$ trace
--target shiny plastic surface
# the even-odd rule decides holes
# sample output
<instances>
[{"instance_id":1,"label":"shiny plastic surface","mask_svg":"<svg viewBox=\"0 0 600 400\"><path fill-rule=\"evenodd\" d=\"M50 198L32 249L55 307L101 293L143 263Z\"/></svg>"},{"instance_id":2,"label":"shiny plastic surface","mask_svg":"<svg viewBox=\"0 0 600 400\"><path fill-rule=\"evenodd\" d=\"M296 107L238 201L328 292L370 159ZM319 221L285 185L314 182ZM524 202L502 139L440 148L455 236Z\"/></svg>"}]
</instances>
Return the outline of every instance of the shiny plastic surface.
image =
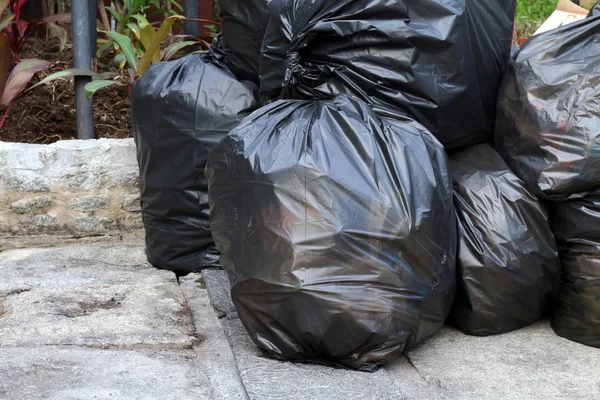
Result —
<instances>
[{"instance_id":1,"label":"shiny plastic surface","mask_svg":"<svg viewBox=\"0 0 600 400\"><path fill-rule=\"evenodd\" d=\"M212 154L207 167L213 236L222 255L221 261L231 280L232 296L240 317L255 343L274 358L330 363L370 371L401 354L407 345L414 345L440 328L449 313L455 291L456 224L447 158L440 143L420 125L409 119L382 120L362 101L341 96L325 101L277 101L255 112L219 144Z\"/></svg>"},{"instance_id":2,"label":"shiny plastic surface","mask_svg":"<svg viewBox=\"0 0 600 400\"><path fill-rule=\"evenodd\" d=\"M227 65L239 79L251 80L258 83L261 46L269 18L267 5L270 0L219 0L223 42L223 49L227 56Z\"/></svg>"},{"instance_id":3,"label":"shiny plastic surface","mask_svg":"<svg viewBox=\"0 0 600 400\"><path fill-rule=\"evenodd\" d=\"M540 319L554 303L557 295L561 276L561 265L546 208L532 193L525 188L524 184L508 167L501 157L488 145L478 145L450 156L459 233L459 244L457 268L458 277L457 296L449 321L467 334L482 336L504 333L530 325Z\"/></svg>"},{"instance_id":4,"label":"shiny plastic surface","mask_svg":"<svg viewBox=\"0 0 600 400\"><path fill-rule=\"evenodd\" d=\"M515 61L509 66L499 98L495 143L499 152L515 172L538 197L555 200L579 197L586 192L600 186L600 16L593 16L585 19L533 37L524 44Z\"/></svg>"},{"instance_id":5,"label":"shiny plastic surface","mask_svg":"<svg viewBox=\"0 0 600 400\"><path fill-rule=\"evenodd\" d=\"M245 0L250 3L262 3L269 11L270 17L264 38L260 68L261 97L266 98L328 98L339 93L351 94L373 104L378 112L394 114L394 109L407 110L448 148L452 149L492 140L497 94L505 68L509 61L512 40L515 0L357 0L353 1L331 0L296 1L292 0Z\"/></svg>"},{"instance_id":6,"label":"shiny plastic surface","mask_svg":"<svg viewBox=\"0 0 600 400\"><path fill-rule=\"evenodd\" d=\"M587 345L600 348L600 191L595 191L585 198L556 204L554 212L553 227L561 254L563 266L563 278L557 306L552 319L552 327L558 335Z\"/></svg>"},{"instance_id":7,"label":"shiny plastic surface","mask_svg":"<svg viewBox=\"0 0 600 400\"><path fill-rule=\"evenodd\" d=\"M238 82L231 73L213 64L223 62L217 48L214 54L208 53L191 55L178 60L158 63L152 66L135 84L132 91L132 112L140 175L141 200L143 220L146 231L146 250L149 262L155 266L184 274L204 268L218 266L218 254L210 233L207 185L204 176L204 169L210 152L222 138L257 106L257 88L252 82Z\"/></svg>"}]
</instances>

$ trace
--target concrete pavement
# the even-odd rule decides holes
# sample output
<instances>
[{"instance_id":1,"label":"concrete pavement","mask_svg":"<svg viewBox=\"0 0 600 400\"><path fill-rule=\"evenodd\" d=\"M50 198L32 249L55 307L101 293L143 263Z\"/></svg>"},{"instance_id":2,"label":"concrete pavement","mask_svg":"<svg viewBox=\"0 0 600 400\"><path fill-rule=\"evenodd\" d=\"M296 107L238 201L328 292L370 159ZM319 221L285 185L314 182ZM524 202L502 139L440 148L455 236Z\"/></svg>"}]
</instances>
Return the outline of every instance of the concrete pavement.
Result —
<instances>
[{"instance_id":1,"label":"concrete pavement","mask_svg":"<svg viewBox=\"0 0 600 400\"><path fill-rule=\"evenodd\" d=\"M304 399L590 399L600 399L600 350L587 347L556 336L545 321L516 332L488 338L470 337L447 327L399 360L373 374L315 365L284 362L268 359L253 345L237 316L229 295L227 278L222 271L207 271L178 279L172 273L154 269L146 263L142 244L138 239L105 243L75 243L67 246L41 249L14 249L0 253L0 399Z\"/></svg>"}]
</instances>

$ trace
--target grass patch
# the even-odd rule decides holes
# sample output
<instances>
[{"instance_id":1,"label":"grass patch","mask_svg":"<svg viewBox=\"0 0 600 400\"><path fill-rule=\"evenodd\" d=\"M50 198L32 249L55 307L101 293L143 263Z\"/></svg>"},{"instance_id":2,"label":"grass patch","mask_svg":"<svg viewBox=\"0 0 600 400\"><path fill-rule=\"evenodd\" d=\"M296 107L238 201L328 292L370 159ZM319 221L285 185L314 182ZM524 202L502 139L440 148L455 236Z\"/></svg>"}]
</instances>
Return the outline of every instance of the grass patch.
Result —
<instances>
[{"instance_id":1,"label":"grass patch","mask_svg":"<svg viewBox=\"0 0 600 400\"><path fill-rule=\"evenodd\" d=\"M544 21L550 16L555 9L558 2L557 0L517 0L517 19L528 20L540 20Z\"/></svg>"},{"instance_id":2,"label":"grass patch","mask_svg":"<svg viewBox=\"0 0 600 400\"><path fill-rule=\"evenodd\" d=\"M555 10L558 0L517 0L516 30L517 34L517 41L519 41L523 38L527 38L533 35L533 34L552 13Z\"/></svg>"}]
</instances>

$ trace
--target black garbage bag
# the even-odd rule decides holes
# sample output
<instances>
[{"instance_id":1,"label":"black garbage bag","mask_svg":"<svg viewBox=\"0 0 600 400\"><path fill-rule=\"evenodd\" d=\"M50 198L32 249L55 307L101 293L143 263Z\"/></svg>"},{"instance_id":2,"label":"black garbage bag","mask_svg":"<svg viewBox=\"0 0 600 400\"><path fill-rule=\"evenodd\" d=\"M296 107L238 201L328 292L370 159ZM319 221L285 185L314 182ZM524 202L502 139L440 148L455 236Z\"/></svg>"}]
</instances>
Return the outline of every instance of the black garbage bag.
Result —
<instances>
[{"instance_id":1,"label":"black garbage bag","mask_svg":"<svg viewBox=\"0 0 600 400\"><path fill-rule=\"evenodd\" d=\"M478 145L450 156L459 233L459 245L457 267L458 280L456 300L449 321L467 334L482 336L504 333L530 325L540 319L554 303L558 292L561 275L561 265L546 208L532 193L525 188L524 184L508 167L501 157L488 145Z\"/></svg>"},{"instance_id":2,"label":"black garbage bag","mask_svg":"<svg viewBox=\"0 0 600 400\"><path fill-rule=\"evenodd\" d=\"M219 0L223 42L223 49L227 56L227 64L238 78L258 82L258 76L262 43L269 17L266 3L270 0Z\"/></svg>"},{"instance_id":3,"label":"black garbage bag","mask_svg":"<svg viewBox=\"0 0 600 400\"><path fill-rule=\"evenodd\" d=\"M524 44L516 59L508 68L499 98L495 140L496 148L514 171L538 197L554 200L563 200L600 186L600 16L595 16L534 36Z\"/></svg>"},{"instance_id":4,"label":"black garbage bag","mask_svg":"<svg viewBox=\"0 0 600 400\"><path fill-rule=\"evenodd\" d=\"M396 108L407 110L439 139L446 148L452 149L492 140L497 96L503 73L510 57L514 20L515 0L357 0L353 1L335 0L296 1L292 0L261 0L270 11L270 18L264 39L260 70L261 95L265 98L328 98L337 93L351 94L373 104L377 112L394 115Z\"/></svg>"},{"instance_id":5,"label":"black garbage bag","mask_svg":"<svg viewBox=\"0 0 600 400\"><path fill-rule=\"evenodd\" d=\"M568 339L588 345L600 348L600 190L596 190L584 198L555 204L553 219L553 228L561 254L563 269L563 279L557 304L552 321L552 327L557 334Z\"/></svg>"},{"instance_id":6,"label":"black garbage bag","mask_svg":"<svg viewBox=\"0 0 600 400\"><path fill-rule=\"evenodd\" d=\"M146 233L146 251L150 263L159 268L167 269L184 274L204 268L218 266L218 254L210 233L207 185L204 176L204 169L210 152L224 136L257 106L257 87L253 83L237 81L234 76L220 65L220 55L208 53L187 56L178 60L154 64L135 84L132 91L132 113L138 161L140 168L140 180L142 215Z\"/></svg>"},{"instance_id":7,"label":"black garbage bag","mask_svg":"<svg viewBox=\"0 0 600 400\"><path fill-rule=\"evenodd\" d=\"M222 142L212 154L207 167L213 236L222 255L221 261L230 278L232 297L240 317L255 343L274 358L330 363L370 371L401 353L407 345L416 344L440 328L449 313L455 290L456 227L447 159L442 147L422 126L407 118L394 121L380 119L368 105L356 99L340 96L328 101L279 101L266 106L249 117Z\"/></svg>"}]
</instances>

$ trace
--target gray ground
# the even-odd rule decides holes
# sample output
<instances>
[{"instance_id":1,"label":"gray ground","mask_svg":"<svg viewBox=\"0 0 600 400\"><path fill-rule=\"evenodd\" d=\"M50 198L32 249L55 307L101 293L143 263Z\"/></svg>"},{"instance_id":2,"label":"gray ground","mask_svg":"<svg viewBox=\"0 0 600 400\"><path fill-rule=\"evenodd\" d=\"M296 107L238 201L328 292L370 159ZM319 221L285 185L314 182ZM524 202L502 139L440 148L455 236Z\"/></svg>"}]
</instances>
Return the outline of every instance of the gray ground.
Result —
<instances>
[{"instance_id":1,"label":"gray ground","mask_svg":"<svg viewBox=\"0 0 600 400\"><path fill-rule=\"evenodd\" d=\"M0 253L0 399L342 399L600 399L600 351L555 336L546 321L510 334L486 338L468 337L455 330L447 328L393 364L373 374L355 372L315 365L286 363L265 358L253 345L240 322L228 294L227 279L221 271L208 271L176 280L174 274L148 267L140 241L119 241L112 243L81 243L45 249L14 249Z\"/></svg>"}]
</instances>

